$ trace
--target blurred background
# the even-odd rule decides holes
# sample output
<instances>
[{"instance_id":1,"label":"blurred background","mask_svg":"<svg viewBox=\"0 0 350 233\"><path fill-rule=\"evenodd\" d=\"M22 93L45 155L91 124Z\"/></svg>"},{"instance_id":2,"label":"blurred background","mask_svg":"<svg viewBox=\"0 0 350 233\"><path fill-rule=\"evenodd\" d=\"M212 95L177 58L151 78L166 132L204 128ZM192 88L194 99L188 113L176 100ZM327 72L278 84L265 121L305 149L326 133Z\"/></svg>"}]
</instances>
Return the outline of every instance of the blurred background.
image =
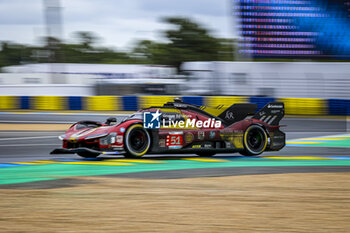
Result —
<instances>
[{"instance_id":1,"label":"blurred background","mask_svg":"<svg viewBox=\"0 0 350 233\"><path fill-rule=\"evenodd\" d=\"M1 109L52 109L51 96L71 98L54 109L75 109L71 105L78 104L77 109L88 109L83 102L89 102L88 96L123 96L124 105L137 103L135 107L118 107L110 109L99 109L92 106L92 110L133 110L144 105L164 102L168 98L141 98L138 103L139 96L199 96L188 100L196 103L219 104L227 99L215 100L209 96L234 97L236 102L252 102L263 103L273 100L284 100L289 114L344 115L350 114L350 67L348 62L350 58L350 1L311 0L197 0L172 2L156 0L113 1L109 0L96 1L40 0L29 1L21 0L6 1L0 0L0 65L1 69L0 80ZM36 96L47 96L36 100ZM127 97L136 97L135 101Z\"/></svg>"}]
</instances>

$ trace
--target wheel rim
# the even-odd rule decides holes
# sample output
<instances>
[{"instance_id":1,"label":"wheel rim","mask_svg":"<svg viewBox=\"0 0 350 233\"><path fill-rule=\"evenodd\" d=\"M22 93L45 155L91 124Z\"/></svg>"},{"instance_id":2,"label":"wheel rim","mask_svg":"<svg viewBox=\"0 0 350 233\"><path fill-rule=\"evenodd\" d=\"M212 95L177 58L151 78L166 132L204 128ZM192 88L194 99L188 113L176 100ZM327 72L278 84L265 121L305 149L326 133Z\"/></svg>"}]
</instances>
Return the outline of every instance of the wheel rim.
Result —
<instances>
[{"instance_id":1,"label":"wheel rim","mask_svg":"<svg viewBox=\"0 0 350 233\"><path fill-rule=\"evenodd\" d=\"M148 145L148 138L145 132L146 131L144 131L140 129L135 129L130 132L129 139L129 145L131 150L137 153L139 153L144 152Z\"/></svg>"},{"instance_id":2,"label":"wheel rim","mask_svg":"<svg viewBox=\"0 0 350 233\"><path fill-rule=\"evenodd\" d=\"M264 132L259 128L254 128L250 130L249 131L247 134L247 145L251 151L255 152L259 152L264 149L266 142L266 138Z\"/></svg>"}]
</instances>

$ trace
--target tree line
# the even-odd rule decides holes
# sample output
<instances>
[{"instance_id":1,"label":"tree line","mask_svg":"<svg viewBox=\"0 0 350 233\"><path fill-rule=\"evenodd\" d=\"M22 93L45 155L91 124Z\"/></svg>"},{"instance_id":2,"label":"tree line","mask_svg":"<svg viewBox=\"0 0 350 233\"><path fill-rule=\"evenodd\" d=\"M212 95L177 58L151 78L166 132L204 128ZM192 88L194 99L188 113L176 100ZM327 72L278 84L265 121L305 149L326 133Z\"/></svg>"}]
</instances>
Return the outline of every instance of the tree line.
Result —
<instances>
[{"instance_id":1,"label":"tree line","mask_svg":"<svg viewBox=\"0 0 350 233\"><path fill-rule=\"evenodd\" d=\"M163 21L171 25L171 30L164 31L163 34L167 42L160 42L148 40L139 40L129 52L122 52L109 48L97 46L96 43L98 37L92 32L76 32L79 43L65 43L55 38L44 38L45 46L32 46L7 42L2 42L0 49L0 67L12 65L31 63L45 63L49 62L62 63L127 64L150 64L169 65L179 68L182 62L191 61L234 61L234 41L231 39L217 38L211 35L207 29L199 24L187 18L175 17L163 18Z\"/></svg>"}]
</instances>

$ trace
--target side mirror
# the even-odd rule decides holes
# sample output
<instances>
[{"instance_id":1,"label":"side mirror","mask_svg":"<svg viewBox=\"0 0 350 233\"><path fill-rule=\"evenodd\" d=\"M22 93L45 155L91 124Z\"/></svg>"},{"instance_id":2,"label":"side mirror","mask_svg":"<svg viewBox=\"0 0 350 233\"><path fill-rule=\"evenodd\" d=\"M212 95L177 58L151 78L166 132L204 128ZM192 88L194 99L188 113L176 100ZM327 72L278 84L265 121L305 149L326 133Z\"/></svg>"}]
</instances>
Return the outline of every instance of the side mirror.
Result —
<instances>
[{"instance_id":1,"label":"side mirror","mask_svg":"<svg viewBox=\"0 0 350 233\"><path fill-rule=\"evenodd\" d=\"M105 124L109 125L116 124L117 123L117 119L113 117L111 117L107 119L105 123Z\"/></svg>"}]
</instances>

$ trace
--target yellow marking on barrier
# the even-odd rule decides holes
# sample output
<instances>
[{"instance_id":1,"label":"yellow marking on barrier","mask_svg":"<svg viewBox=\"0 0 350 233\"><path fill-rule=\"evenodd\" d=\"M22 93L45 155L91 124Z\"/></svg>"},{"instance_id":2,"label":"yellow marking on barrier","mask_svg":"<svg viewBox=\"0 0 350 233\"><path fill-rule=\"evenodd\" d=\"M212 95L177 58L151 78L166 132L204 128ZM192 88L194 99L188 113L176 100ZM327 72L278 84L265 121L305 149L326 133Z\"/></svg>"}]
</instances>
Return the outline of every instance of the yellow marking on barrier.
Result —
<instances>
[{"instance_id":1,"label":"yellow marking on barrier","mask_svg":"<svg viewBox=\"0 0 350 233\"><path fill-rule=\"evenodd\" d=\"M174 98L176 98L176 96L140 96L139 99L140 107L143 108L148 108L154 106L163 106L165 103L174 101Z\"/></svg>"},{"instance_id":2,"label":"yellow marking on barrier","mask_svg":"<svg viewBox=\"0 0 350 233\"><path fill-rule=\"evenodd\" d=\"M222 106L218 112L222 112L227 108L236 103L246 103L248 102L248 98L246 97L207 97L203 100L205 100L205 106L212 108L215 108L220 105L221 106Z\"/></svg>"},{"instance_id":3,"label":"yellow marking on barrier","mask_svg":"<svg viewBox=\"0 0 350 233\"><path fill-rule=\"evenodd\" d=\"M100 111L115 111L120 110L121 103L120 98L119 96L88 96L83 99L85 104L84 108L85 110Z\"/></svg>"},{"instance_id":4,"label":"yellow marking on barrier","mask_svg":"<svg viewBox=\"0 0 350 233\"><path fill-rule=\"evenodd\" d=\"M147 163L151 164L158 163L167 163L162 161L148 160L140 160L124 159L107 159L109 160L105 160L103 161L114 162L122 162L122 163L126 162L129 163L127 162L132 163Z\"/></svg>"},{"instance_id":5,"label":"yellow marking on barrier","mask_svg":"<svg viewBox=\"0 0 350 233\"><path fill-rule=\"evenodd\" d=\"M229 162L229 160L221 159L214 159L198 158L183 158L182 160L196 161L201 162Z\"/></svg>"},{"instance_id":6,"label":"yellow marking on barrier","mask_svg":"<svg viewBox=\"0 0 350 233\"><path fill-rule=\"evenodd\" d=\"M284 102L285 108L285 112L286 114L305 115L323 115L326 113L327 105L327 101L323 99L309 98L279 98L278 100L282 102Z\"/></svg>"},{"instance_id":7,"label":"yellow marking on barrier","mask_svg":"<svg viewBox=\"0 0 350 233\"><path fill-rule=\"evenodd\" d=\"M310 160L331 160L331 158L313 157L304 156L296 157L281 157L275 156L277 157L273 156L264 156L261 158L274 159L295 159Z\"/></svg>"},{"instance_id":8,"label":"yellow marking on barrier","mask_svg":"<svg viewBox=\"0 0 350 233\"><path fill-rule=\"evenodd\" d=\"M67 104L66 102L66 98L65 98L62 96L34 96L33 99L33 105L32 107L37 110L62 110L66 109Z\"/></svg>"},{"instance_id":9,"label":"yellow marking on barrier","mask_svg":"<svg viewBox=\"0 0 350 233\"><path fill-rule=\"evenodd\" d=\"M14 96L0 96L0 109L18 109L19 107L19 101L18 97Z\"/></svg>"}]
</instances>

